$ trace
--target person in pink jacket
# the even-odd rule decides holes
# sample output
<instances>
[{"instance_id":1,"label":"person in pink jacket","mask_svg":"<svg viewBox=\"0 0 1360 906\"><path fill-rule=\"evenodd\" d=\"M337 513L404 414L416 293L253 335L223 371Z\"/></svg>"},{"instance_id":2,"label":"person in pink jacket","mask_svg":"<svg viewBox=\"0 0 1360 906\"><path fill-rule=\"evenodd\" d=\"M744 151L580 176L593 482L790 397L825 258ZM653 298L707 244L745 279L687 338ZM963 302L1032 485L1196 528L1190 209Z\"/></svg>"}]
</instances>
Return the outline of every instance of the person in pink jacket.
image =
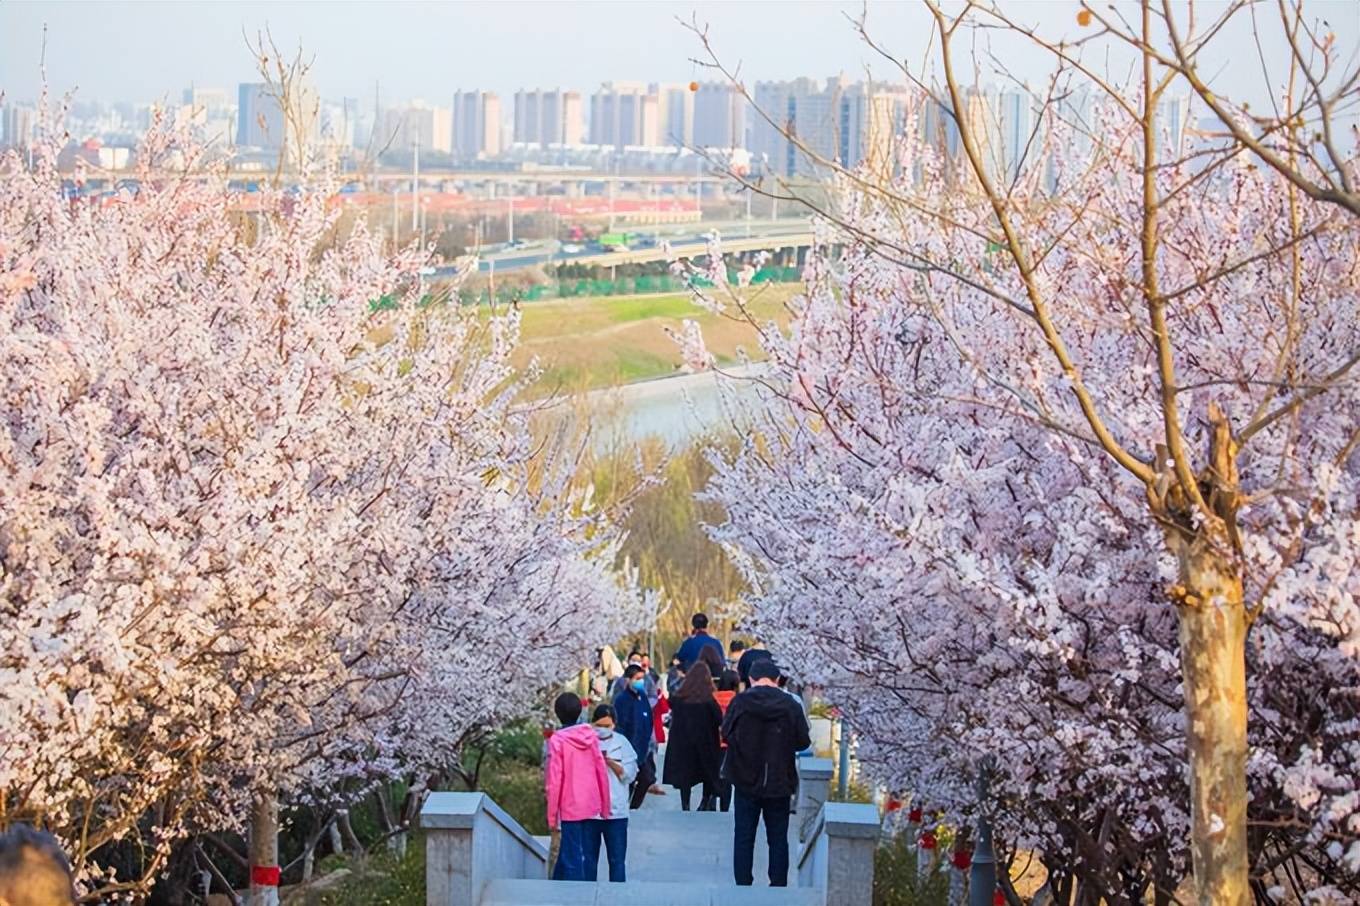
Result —
<instances>
[{"instance_id":1,"label":"person in pink jacket","mask_svg":"<svg viewBox=\"0 0 1360 906\"><path fill-rule=\"evenodd\" d=\"M605 763L597 736L592 725L578 723L582 708L581 699L573 693L564 693L555 700L554 710L562 727L548 740L545 779L547 798L547 822L551 830L560 830L560 846L551 877L555 880L587 880L587 858L591 821L610 815L610 792Z\"/></svg>"}]
</instances>

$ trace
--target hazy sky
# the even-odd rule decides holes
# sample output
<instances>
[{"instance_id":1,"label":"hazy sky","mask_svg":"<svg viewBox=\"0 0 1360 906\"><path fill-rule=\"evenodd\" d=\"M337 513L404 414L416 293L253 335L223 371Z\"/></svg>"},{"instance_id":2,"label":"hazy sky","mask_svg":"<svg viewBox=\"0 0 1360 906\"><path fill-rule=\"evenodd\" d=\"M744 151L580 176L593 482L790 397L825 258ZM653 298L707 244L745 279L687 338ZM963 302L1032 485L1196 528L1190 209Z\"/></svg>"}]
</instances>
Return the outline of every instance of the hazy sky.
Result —
<instances>
[{"instance_id":1,"label":"hazy sky","mask_svg":"<svg viewBox=\"0 0 1360 906\"><path fill-rule=\"evenodd\" d=\"M149 100L177 93L190 83L228 89L252 78L252 63L242 35L268 25L282 48L295 47L299 39L315 60L314 76L324 98L372 98L376 80L386 100L418 98L441 103L457 88L486 88L507 94L519 87L562 86L591 91L603 80L678 81L710 77L689 60L702 52L698 41L676 18L706 22L719 53L751 80L864 73L866 64L876 78L890 77L892 68L861 42L847 18L859 13L862 4L845 0L737 2L619 0L615 2L239 2L51 2L0 0L0 88L16 99L37 94L43 24L48 26L46 58L52 88L79 87L78 97L102 100ZM894 52L920 64L929 32L929 14L916 3L871 2L868 10L872 32ZM1264 84L1249 30L1224 35L1219 88L1263 100ZM1050 37L1079 35L1074 0L1001 0L1008 12L1036 24ZM1348 54L1354 54L1360 29L1360 0L1309 0L1309 10L1328 21ZM1048 58L1013 37L994 48L1021 77L1038 80L1048 68ZM1122 74L1125 56L1115 53L1109 66ZM1282 61L1282 46L1267 47L1267 58ZM1200 2L1203 17L1215 4Z\"/></svg>"}]
</instances>

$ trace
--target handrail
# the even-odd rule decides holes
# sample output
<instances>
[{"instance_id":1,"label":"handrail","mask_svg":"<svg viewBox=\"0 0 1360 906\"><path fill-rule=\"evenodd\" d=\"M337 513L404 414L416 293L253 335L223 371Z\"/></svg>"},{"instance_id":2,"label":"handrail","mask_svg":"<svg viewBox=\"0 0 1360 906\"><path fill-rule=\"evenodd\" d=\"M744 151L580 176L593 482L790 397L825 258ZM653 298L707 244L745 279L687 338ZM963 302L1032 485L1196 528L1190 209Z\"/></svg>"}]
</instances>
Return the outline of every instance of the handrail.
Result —
<instances>
[{"instance_id":1,"label":"handrail","mask_svg":"<svg viewBox=\"0 0 1360 906\"><path fill-rule=\"evenodd\" d=\"M808 838L800 851L797 865L800 869L815 847L818 837L825 833L831 837L857 839L878 839L881 830L876 807L867 803L827 802L823 806Z\"/></svg>"},{"instance_id":2,"label":"handrail","mask_svg":"<svg viewBox=\"0 0 1360 906\"><path fill-rule=\"evenodd\" d=\"M549 851L483 791L469 792L436 792L429 794L420 814L420 827L427 829L472 829L478 813L485 813L518 840L521 844L546 861Z\"/></svg>"}]
</instances>

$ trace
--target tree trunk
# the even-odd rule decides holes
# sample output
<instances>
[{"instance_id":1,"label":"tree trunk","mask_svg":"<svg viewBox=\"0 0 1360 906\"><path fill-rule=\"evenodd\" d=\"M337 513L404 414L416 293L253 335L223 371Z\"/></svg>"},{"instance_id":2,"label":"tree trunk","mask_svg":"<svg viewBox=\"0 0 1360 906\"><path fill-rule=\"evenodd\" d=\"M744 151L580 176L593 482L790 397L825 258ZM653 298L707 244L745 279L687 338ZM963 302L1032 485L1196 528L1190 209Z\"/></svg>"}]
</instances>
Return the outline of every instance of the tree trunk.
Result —
<instances>
[{"instance_id":1,"label":"tree trunk","mask_svg":"<svg viewBox=\"0 0 1360 906\"><path fill-rule=\"evenodd\" d=\"M1241 578L1224 555L1227 539L1209 539L1205 533L1178 545L1173 541L1180 562L1181 586L1173 590L1179 613L1179 639L1187 722L1187 754L1190 770L1191 816L1191 845L1196 901L1200 906L1247 906L1250 902L1247 839L1247 716L1245 674L1245 641L1247 626Z\"/></svg>"},{"instance_id":2,"label":"tree trunk","mask_svg":"<svg viewBox=\"0 0 1360 906\"><path fill-rule=\"evenodd\" d=\"M278 884L279 880L278 849L278 809L277 794L270 790L257 795L252 806L249 850L250 856L250 884L247 906L279 906Z\"/></svg>"},{"instance_id":3,"label":"tree trunk","mask_svg":"<svg viewBox=\"0 0 1360 906\"><path fill-rule=\"evenodd\" d=\"M328 827L328 831L330 846L333 853L338 855L344 853L344 846L339 826L338 819L333 818Z\"/></svg>"},{"instance_id":4,"label":"tree trunk","mask_svg":"<svg viewBox=\"0 0 1360 906\"><path fill-rule=\"evenodd\" d=\"M350 821L348 809L338 809L336 819L346 846L354 857L361 859L364 855L364 846L358 838L353 829Z\"/></svg>"}]
</instances>

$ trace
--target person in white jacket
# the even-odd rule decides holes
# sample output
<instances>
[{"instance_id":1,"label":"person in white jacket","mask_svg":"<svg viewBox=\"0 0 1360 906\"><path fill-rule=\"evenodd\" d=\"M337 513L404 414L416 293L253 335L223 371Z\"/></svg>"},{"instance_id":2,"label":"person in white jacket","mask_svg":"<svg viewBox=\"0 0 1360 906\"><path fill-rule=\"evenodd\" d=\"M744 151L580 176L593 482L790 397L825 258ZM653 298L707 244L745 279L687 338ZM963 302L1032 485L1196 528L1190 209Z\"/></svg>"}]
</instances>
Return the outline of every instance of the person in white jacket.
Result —
<instances>
[{"instance_id":1,"label":"person in white jacket","mask_svg":"<svg viewBox=\"0 0 1360 906\"><path fill-rule=\"evenodd\" d=\"M607 853L610 882L621 883L625 881L629 802L629 787L638 774L637 755L631 741L614 731L615 713L612 705L603 702L592 711L592 721L607 768L610 791L609 813L593 821L593 831L588 836L586 859L588 880L596 880L602 842Z\"/></svg>"}]
</instances>

